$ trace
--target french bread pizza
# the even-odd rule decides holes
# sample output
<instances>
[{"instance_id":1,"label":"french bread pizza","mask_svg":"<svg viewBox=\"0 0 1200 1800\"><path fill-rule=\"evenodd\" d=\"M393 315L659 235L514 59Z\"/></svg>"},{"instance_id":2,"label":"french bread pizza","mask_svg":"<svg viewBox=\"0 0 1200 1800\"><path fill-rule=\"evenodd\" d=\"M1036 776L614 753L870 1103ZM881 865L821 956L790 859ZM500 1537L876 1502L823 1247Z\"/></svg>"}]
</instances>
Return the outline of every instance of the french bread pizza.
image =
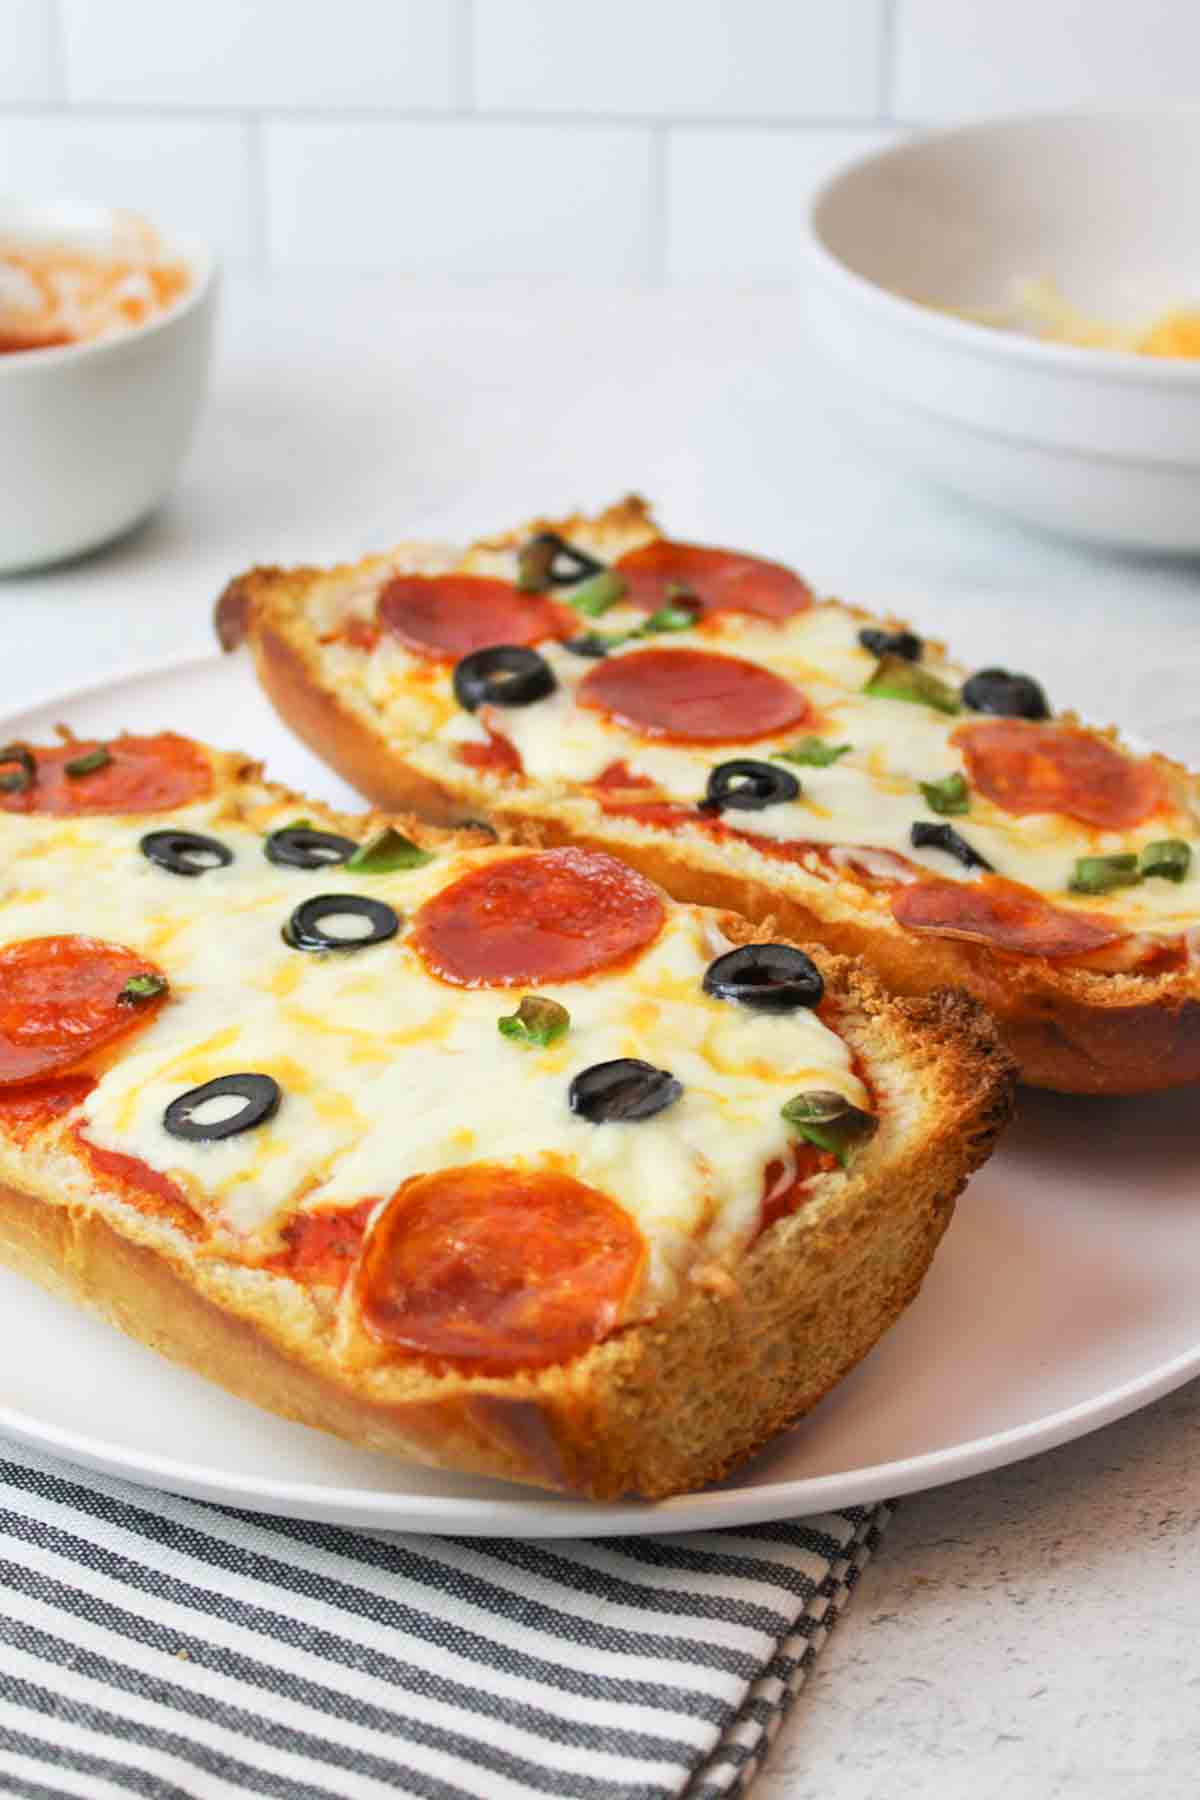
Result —
<instances>
[{"instance_id":1,"label":"french bread pizza","mask_svg":"<svg viewBox=\"0 0 1200 1800\"><path fill-rule=\"evenodd\" d=\"M267 783L246 759L170 734L4 747L0 763L0 1260L254 1403L397 1456L593 1496L668 1495L716 1479L810 1407L868 1351L915 1294L965 1180L987 1155L1009 1109L1012 1066L984 1009L960 994L900 1002L844 957L794 946L727 913L678 902L604 849L501 840L487 827L445 831L386 816L339 817Z\"/></svg>"},{"instance_id":2,"label":"french bread pizza","mask_svg":"<svg viewBox=\"0 0 1200 1800\"><path fill-rule=\"evenodd\" d=\"M299 736L374 802L446 823L484 813L509 826L534 825L546 840L602 848L621 856L682 900L716 905L866 960L899 995L962 987L988 1005L1029 1083L1067 1091L1126 1094L1200 1079L1200 787L1187 770L1051 708L1034 678L999 667L969 673L903 623L815 597L802 579L778 562L665 539L642 502L632 497L597 517L538 522L459 552L412 544L340 569L256 569L231 582L217 605L218 632L227 649L248 640L264 690Z\"/></svg>"}]
</instances>

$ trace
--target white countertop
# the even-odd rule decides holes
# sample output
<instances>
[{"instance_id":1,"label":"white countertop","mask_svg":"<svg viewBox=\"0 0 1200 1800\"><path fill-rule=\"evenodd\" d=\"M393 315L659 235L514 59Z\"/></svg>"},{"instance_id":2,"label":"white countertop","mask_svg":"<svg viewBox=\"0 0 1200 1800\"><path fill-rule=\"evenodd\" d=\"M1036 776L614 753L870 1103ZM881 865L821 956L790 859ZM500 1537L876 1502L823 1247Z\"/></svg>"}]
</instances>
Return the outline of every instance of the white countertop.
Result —
<instances>
[{"instance_id":1,"label":"white countertop","mask_svg":"<svg viewBox=\"0 0 1200 1800\"><path fill-rule=\"evenodd\" d=\"M598 505L632 487L649 495L674 535L749 547L794 563L821 589L904 614L972 659L1036 670L1055 701L1136 727L1162 747L1200 762L1200 565L1114 557L1025 534L873 463L832 418L823 378L804 351L801 301L785 291L736 295L695 288L637 295L549 286L436 289L389 276L341 278L297 275L231 286L212 404L175 499L124 542L68 567L0 582L0 713L127 669L210 650L209 606L229 575L252 562L344 560L404 536L474 535L535 513ZM899 1794L1064 1800L1170 1800L1196 1794L1200 1761L1200 1678L1193 1648L1200 1597L1195 1472L1200 1454L1200 1383L1130 1419L1022 1465L905 1501L775 1749L755 1800L892 1800Z\"/></svg>"},{"instance_id":2,"label":"white countertop","mask_svg":"<svg viewBox=\"0 0 1200 1800\"><path fill-rule=\"evenodd\" d=\"M1199 1526L1200 1385L1194 1382L1148 1409L1071 1445L989 1475L904 1500L780 1736L753 1800L1011 1800L1194 1800L1200 1745L1200 1680L1195 1649L1200 1593Z\"/></svg>"}]
</instances>

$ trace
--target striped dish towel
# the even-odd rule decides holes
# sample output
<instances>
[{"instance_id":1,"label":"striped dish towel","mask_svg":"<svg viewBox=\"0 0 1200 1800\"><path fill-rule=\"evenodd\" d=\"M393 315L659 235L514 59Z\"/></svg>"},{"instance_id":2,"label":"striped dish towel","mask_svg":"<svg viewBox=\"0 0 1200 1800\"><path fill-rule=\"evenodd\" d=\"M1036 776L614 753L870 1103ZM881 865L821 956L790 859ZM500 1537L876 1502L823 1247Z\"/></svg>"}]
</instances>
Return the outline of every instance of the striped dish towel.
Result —
<instances>
[{"instance_id":1,"label":"striped dish towel","mask_svg":"<svg viewBox=\"0 0 1200 1800\"><path fill-rule=\"evenodd\" d=\"M222 1800L253 1794L284 1800L523 1800L532 1795L587 1800L696 1800L743 1794L884 1525L886 1508L856 1508L811 1519L688 1536L542 1542L367 1532L230 1510L144 1490L25 1451L1 1451L0 1793L40 1800Z\"/></svg>"}]
</instances>

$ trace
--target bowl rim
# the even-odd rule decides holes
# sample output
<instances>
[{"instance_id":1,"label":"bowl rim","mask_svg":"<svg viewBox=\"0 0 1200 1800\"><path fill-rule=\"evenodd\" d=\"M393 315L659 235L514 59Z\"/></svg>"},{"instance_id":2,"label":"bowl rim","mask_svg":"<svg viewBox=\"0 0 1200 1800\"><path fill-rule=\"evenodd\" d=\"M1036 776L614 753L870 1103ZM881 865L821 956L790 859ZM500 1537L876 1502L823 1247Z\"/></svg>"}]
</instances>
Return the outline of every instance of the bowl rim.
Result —
<instances>
[{"instance_id":1,"label":"bowl rim","mask_svg":"<svg viewBox=\"0 0 1200 1800\"><path fill-rule=\"evenodd\" d=\"M0 382L7 376L118 353L121 347L167 330L204 305L218 283L221 263L210 243L188 234L159 229L167 253L177 256L188 264L193 278L186 292L162 313L131 327L103 337L51 346L34 346L0 355ZM68 210L82 217L89 214L99 224L116 219L120 209L75 201L68 196L32 201L8 191L0 191L0 241L7 234L3 221L6 206L16 206L31 216L44 212L48 222ZM70 237L70 229L60 230L60 236Z\"/></svg>"},{"instance_id":2,"label":"bowl rim","mask_svg":"<svg viewBox=\"0 0 1200 1800\"><path fill-rule=\"evenodd\" d=\"M894 160L916 146L984 135L1014 127L1088 119L1099 121L1193 115L1200 123L1200 102L1180 101L1158 106L1096 106L1085 104L1067 108L1026 110L966 122L908 131L891 143L878 146L837 166L812 192L803 219L810 261L878 314L919 335L942 340L971 354L1045 366L1077 378L1107 376L1123 384L1200 389L1200 359L1161 358L1130 350L1049 342L965 319L907 297L855 271L825 243L817 223L820 210L843 181L865 169Z\"/></svg>"}]
</instances>

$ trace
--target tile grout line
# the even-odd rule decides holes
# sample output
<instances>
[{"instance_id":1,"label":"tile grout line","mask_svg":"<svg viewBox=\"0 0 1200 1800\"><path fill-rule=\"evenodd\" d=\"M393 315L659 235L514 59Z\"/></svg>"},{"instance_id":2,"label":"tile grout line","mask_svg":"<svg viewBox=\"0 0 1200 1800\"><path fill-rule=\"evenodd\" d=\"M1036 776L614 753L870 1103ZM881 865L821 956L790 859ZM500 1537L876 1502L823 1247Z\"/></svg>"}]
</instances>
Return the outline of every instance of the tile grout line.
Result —
<instances>
[{"instance_id":1,"label":"tile grout line","mask_svg":"<svg viewBox=\"0 0 1200 1800\"><path fill-rule=\"evenodd\" d=\"M478 58L477 47L477 17L475 0L458 0L457 17L457 31L458 37L456 62L457 112L459 116L473 116L477 111Z\"/></svg>"},{"instance_id":2,"label":"tile grout line","mask_svg":"<svg viewBox=\"0 0 1200 1800\"><path fill-rule=\"evenodd\" d=\"M65 110L68 105L68 93L66 39L61 0L51 0L45 11L43 24L54 93L51 103L53 110Z\"/></svg>"},{"instance_id":3,"label":"tile grout line","mask_svg":"<svg viewBox=\"0 0 1200 1800\"><path fill-rule=\"evenodd\" d=\"M639 129L643 130L792 133L801 135L819 130L870 131L881 122L876 113L795 116L791 115L706 117L699 115L602 114L530 110L515 110L365 106L283 106L272 104L249 107L232 104L182 105L129 102L86 101L69 107L75 117L96 122L139 119L162 123L244 123L249 116L285 123L457 124L477 127L512 124L524 127L576 128L587 131ZM0 102L0 119L36 119L61 108L42 104Z\"/></svg>"},{"instance_id":4,"label":"tile grout line","mask_svg":"<svg viewBox=\"0 0 1200 1800\"><path fill-rule=\"evenodd\" d=\"M665 125L659 124L651 128L649 135L650 180L649 197L650 250L648 276L651 282L661 287L667 279L670 222L669 214L669 130Z\"/></svg>"},{"instance_id":5,"label":"tile grout line","mask_svg":"<svg viewBox=\"0 0 1200 1800\"><path fill-rule=\"evenodd\" d=\"M248 112L242 116L245 129L244 162L252 237L250 267L260 274L269 267L269 199L267 182L263 116L261 112Z\"/></svg>"},{"instance_id":6,"label":"tile grout line","mask_svg":"<svg viewBox=\"0 0 1200 1800\"><path fill-rule=\"evenodd\" d=\"M878 119L884 123L894 123L895 76L897 28L899 0L881 0L879 53L878 57L876 102Z\"/></svg>"}]
</instances>

